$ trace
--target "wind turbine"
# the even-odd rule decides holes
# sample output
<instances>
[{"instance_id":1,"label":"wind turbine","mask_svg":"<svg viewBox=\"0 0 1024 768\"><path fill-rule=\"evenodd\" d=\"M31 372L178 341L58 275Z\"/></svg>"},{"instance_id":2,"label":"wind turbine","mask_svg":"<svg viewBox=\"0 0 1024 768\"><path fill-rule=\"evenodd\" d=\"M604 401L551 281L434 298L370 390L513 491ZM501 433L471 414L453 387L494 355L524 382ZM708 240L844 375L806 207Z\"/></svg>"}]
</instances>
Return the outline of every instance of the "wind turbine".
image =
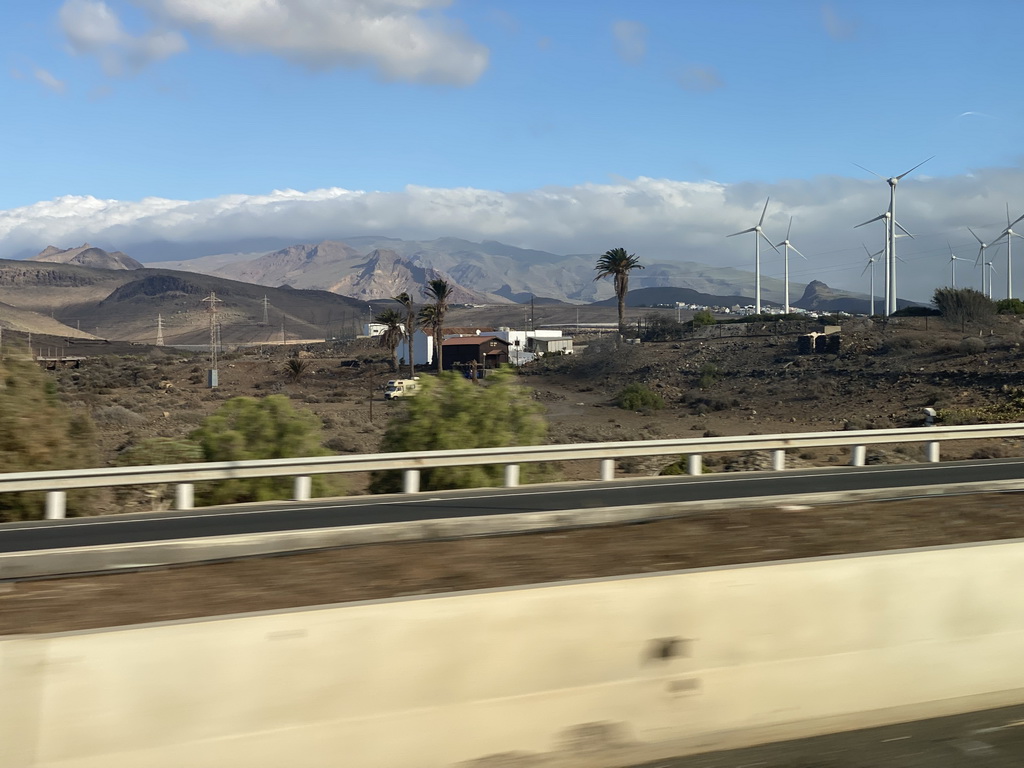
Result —
<instances>
[{"instance_id":1,"label":"wind turbine","mask_svg":"<svg viewBox=\"0 0 1024 768\"><path fill-rule=\"evenodd\" d=\"M886 289L886 316L896 311L896 295L897 291L896 268L896 252L895 241L897 236L894 227L888 227L888 252L886 256L888 267L886 271L887 284ZM902 174L887 179L865 167L854 163L858 167L886 181L890 187L890 203L888 211L893 222L896 222L896 187L899 181L934 157L932 156Z\"/></svg>"},{"instance_id":2,"label":"wind turbine","mask_svg":"<svg viewBox=\"0 0 1024 768\"><path fill-rule=\"evenodd\" d=\"M947 245L949 249L950 253L950 257L949 261L951 266L951 286L954 290L956 289L955 272L955 264L957 260L962 260L957 257L952 250L951 245L947 239Z\"/></svg>"},{"instance_id":3,"label":"wind turbine","mask_svg":"<svg viewBox=\"0 0 1024 768\"><path fill-rule=\"evenodd\" d=\"M730 237L750 233L755 233L755 313L759 315L761 312L761 285L760 262L760 252L759 248L762 237L777 253L778 250L762 229L763 223L770 198L768 197L760 218L757 224L753 227L727 236Z\"/></svg>"},{"instance_id":4,"label":"wind turbine","mask_svg":"<svg viewBox=\"0 0 1024 768\"><path fill-rule=\"evenodd\" d=\"M1007 299L1012 298L1012 241L1013 237L1019 237L1024 238L1021 234L1013 231L1012 227L1024 218L1024 213L1012 222L1010 220L1008 202L1006 207L1007 221L1007 226L1005 230L988 245L994 245L1001 239L1006 238L1007 250Z\"/></svg>"},{"instance_id":5,"label":"wind turbine","mask_svg":"<svg viewBox=\"0 0 1024 768\"><path fill-rule=\"evenodd\" d=\"M897 227L908 236L913 238L912 234L901 225L892 217L891 211L888 210L879 215L853 227L857 228L880 220L884 221L885 228L884 249L879 253L884 253L885 259L884 266L885 288L884 294L885 300L885 310L882 314L887 316L894 312L896 303L894 295L895 289L893 275L895 268L895 237L894 232Z\"/></svg>"},{"instance_id":6,"label":"wind turbine","mask_svg":"<svg viewBox=\"0 0 1024 768\"><path fill-rule=\"evenodd\" d=\"M866 245L862 244L868 257L868 261L862 273L862 275L870 269L870 308L869 317L874 316L875 300L875 271L873 264L878 260L876 257L885 253L885 248L875 253L870 252Z\"/></svg>"},{"instance_id":7,"label":"wind turbine","mask_svg":"<svg viewBox=\"0 0 1024 768\"><path fill-rule=\"evenodd\" d=\"M979 251L976 260L975 266L977 266L983 262L985 250L989 247L989 244L983 242L971 228L967 227L979 244Z\"/></svg>"},{"instance_id":8,"label":"wind turbine","mask_svg":"<svg viewBox=\"0 0 1024 768\"><path fill-rule=\"evenodd\" d=\"M790 248L805 260L806 258L796 247L792 245L789 239L793 220L791 216L787 231L786 238L778 244L774 246L777 250L778 246L785 246L784 259L784 298L785 312L788 316L791 310L789 298L789 253Z\"/></svg>"}]
</instances>

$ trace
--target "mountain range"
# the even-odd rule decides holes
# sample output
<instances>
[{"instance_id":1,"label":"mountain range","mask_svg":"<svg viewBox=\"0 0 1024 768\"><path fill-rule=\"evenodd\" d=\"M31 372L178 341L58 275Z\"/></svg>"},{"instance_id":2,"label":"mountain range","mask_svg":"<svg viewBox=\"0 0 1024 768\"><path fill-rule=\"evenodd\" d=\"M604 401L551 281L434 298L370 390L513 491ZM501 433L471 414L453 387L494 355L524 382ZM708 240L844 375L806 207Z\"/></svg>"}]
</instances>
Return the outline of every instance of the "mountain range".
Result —
<instances>
[{"instance_id":1,"label":"mountain range","mask_svg":"<svg viewBox=\"0 0 1024 768\"><path fill-rule=\"evenodd\" d=\"M590 303L614 296L611 280L594 281L596 254L562 255L510 246L492 240L479 243L453 238L419 241L380 237L354 237L347 240L295 245L265 254L221 254L175 262L156 262L150 266L200 272L265 285L326 290L369 301L384 300L406 290L417 297L427 280L440 276L452 282L456 303L489 303L524 302L536 297L572 303ZM643 262L645 268L631 273L632 288L685 288L710 296L752 296L753 274L736 268L711 266L694 262ZM763 276L761 297L781 304L784 294L783 281ZM791 295L799 295L805 284L791 284ZM862 295L837 292L837 296L865 299Z\"/></svg>"},{"instance_id":2,"label":"mountain range","mask_svg":"<svg viewBox=\"0 0 1024 768\"><path fill-rule=\"evenodd\" d=\"M476 243L451 237L419 242L382 237L354 237L345 240L293 245L270 252L221 253L181 261L144 264L119 251L108 251L87 243L69 250L50 246L30 260L0 262L0 324L7 328L30 327L29 314L37 313L70 332L122 339L154 339L159 315L167 342L202 344L209 339L209 317L201 300L216 291L222 328L231 328L232 341L263 341L286 336L291 339L357 333L372 311L368 303L386 301L405 290L419 300L427 281L440 277L452 283L452 304L566 303L570 304L615 303L611 280L594 280L595 254L561 255L488 241ZM751 303L752 274L735 268L710 266L693 262L653 262L632 273L629 306L652 306L679 302L725 306ZM869 297L833 290L817 280L805 285L791 284L794 306L821 311L867 312ZM762 298L766 304L782 304L783 282L764 276Z\"/></svg>"}]
</instances>

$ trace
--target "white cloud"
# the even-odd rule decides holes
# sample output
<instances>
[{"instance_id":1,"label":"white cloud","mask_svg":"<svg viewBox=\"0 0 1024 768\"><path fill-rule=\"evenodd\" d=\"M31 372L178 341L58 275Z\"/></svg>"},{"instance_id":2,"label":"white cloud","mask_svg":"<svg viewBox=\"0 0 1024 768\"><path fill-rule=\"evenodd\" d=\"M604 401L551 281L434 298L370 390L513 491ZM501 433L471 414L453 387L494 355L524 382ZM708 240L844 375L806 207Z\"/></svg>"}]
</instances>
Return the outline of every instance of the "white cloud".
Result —
<instances>
[{"instance_id":1,"label":"white cloud","mask_svg":"<svg viewBox=\"0 0 1024 768\"><path fill-rule=\"evenodd\" d=\"M59 23L73 51L80 55L93 55L98 58L107 74L117 76L137 72L155 61L163 60L183 51L188 47L183 35L174 30L155 28L141 35L133 35L125 29L116 13L102 0L66 0L59 13Z\"/></svg>"},{"instance_id":2,"label":"white cloud","mask_svg":"<svg viewBox=\"0 0 1024 768\"><path fill-rule=\"evenodd\" d=\"M33 73L37 81L47 88L58 94L63 94L66 90L66 83L56 77L48 71L40 68L36 68Z\"/></svg>"},{"instance_id":3,"label":"white cloud","mask_svg":"<svg viewBox=\"0 0 1024 768\"><path fill-rule=\"evenodd\" d=\"M724 83L714 67L691 67L682 73L678 79L680 86L686 90L697 92L709 92L724 87Z\"/></svg>"},{"instance_id":4,"label":"white cloud","mask_svg":"<svg viewBox=\"0 0 1024 768\"><path fill-rule=\"evenodd\" d=\"M821 8L822 18L822 22L827 34L833 39L838 40L847 40L856 37L859 26L857 22L851 19L843 18L832 3L824 3Z\"/></svg>"},{"instance_id":5,"label":"white cloud","mask_svg":"<svg viewBox=\"0 0 1024 768\"><path fill-rule=\"evenodd\" d=\"M819 279L835 287L867 292L862 242L875 251L883 239L881 224L857 229L853 226L880 213L888 204L888 185L877 179L833 177L785 181L773 184L688 182L644 177L612 183L544 188L515 194L470 188L443 189L412 186L394 193L333 188L309 191L282 190L263 195L232 195L193 201L148 198L136 201L103 200L86 196L70 196L0 212L0 256L37 251L50 244L65 248L87 241L133 254L133 247L155 242L180 243L183 254L197 255L194 243L219 243L228 251L233 241L272 238L298 243L369 234L421 239L453 236L477 241L488 239L561 253L597 253L621 245L651 261L691 261L753 269L753 244L743 237L726 239L727 234L755 225L766 197L771 196L764 229L777 242L784 236L790 215L794 217L792 241L810 260L792 259L793 282ZM972 268L978 245L966 229L968 225L989 241L1005 227L1004 200L1020 200L1024 171L1017 169L989 169L954 178L906 177L899 186L899 219L917 238L900 240L900 296L927 302L935 287L949 283L947 239L964 262L958 273L958 285L980 285L980 272ZM762 248L765 276L781 277L781 258ZM1005 277L1005 252L990 252L997 266L996 289L1002 295ZM1024 203L1018 202L1011 214L1024 213Z\"/></svg>"},{"instance_id":6,"label":"white cloud","mask_svg":"<svg viewBox=\"0 0 1024 768\"><path fill-rule=\"evenodd\" d=\"M131 0L150 11L170 27L204 34L215 43L237 51L269 53L314 69L339 67L375 69L383 79L465 85L475 82L487 67L488 49L462 32L458 26L441 18L436 11L451 5L451 0L197 0Z\"/></svg>"},{"instance_id":7,"label":"white cloud","mask_svg":"<svg viewBox=\"0 0 1024 768\"><path fill-rule=\"evenodd\" d=\"M642 60L647 50L647 29L645 25L637 21L620 20L613 22L612 31L616 41L616 49L620 57L627 63L636 64Z\"/></svg>"}]
</instances>

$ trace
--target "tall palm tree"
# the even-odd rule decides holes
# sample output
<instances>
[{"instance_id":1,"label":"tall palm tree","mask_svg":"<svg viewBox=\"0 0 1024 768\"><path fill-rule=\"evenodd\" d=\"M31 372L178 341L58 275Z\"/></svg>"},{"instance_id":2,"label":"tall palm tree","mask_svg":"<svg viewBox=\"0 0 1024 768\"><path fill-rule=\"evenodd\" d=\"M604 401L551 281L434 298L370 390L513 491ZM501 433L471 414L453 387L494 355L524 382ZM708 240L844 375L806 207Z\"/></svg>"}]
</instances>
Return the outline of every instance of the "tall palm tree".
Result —
<instances>
[{"instance_id":1,"label":"tall palm tree","mask_svg":"<svg viewBox=\"0 0 1024 768\"><path fill-rule=\"evenodd\" d=\"M442 352L441 348L443 325L453 291L452 287L445 279L436 278L428 281L424 294L432 303L423 309L432 308L431 319L431 328L433 332L436 365L438 374L442 371ZM421 309L421 317L423 313Z\"/></svg>"},{"instance_id":2,"label":"tall palm tree","mask_svg":"<svg viewBox=\"0 0 1024 768\"><path fill-rule=\"evenodd\" d=\"M379 344L390 351L392 370L398 372L398 363L397 348L402 338L404 318L396 309L387 308L375 315L374 322L384 325L385 329L379 337Z\"/></svg>"},{"instance_id":3,"label":"tall palm tree","mask_svg":"<svg viewBox=\"0 0 1024 768\"><path fill-rule=\"evenodd\" d=\"M417 325L417 316L413 300L409 293L403 292L392 298L404 308L405 313L404 326L404 330L407 346L409 373L410 378L414 377L415 373L415 364L413 356L413 340Z\"/></svg>"},{"instance_id":4,"label":"tall palm tree","mask_svg":"<svg viewBox=\"0 0 1024 768\"><path fill-rule=\"evenodd\" d=\"M599 274L593 279L598 280L612 275L614 281L614 289L618 302L618 322L620 339L625 335L625 300L628 290L629 273L634 269L645 269L635 254L628 254L624 248L619 247L607 251L598 258L595 267Z\"/></svg>"}]
</instances>

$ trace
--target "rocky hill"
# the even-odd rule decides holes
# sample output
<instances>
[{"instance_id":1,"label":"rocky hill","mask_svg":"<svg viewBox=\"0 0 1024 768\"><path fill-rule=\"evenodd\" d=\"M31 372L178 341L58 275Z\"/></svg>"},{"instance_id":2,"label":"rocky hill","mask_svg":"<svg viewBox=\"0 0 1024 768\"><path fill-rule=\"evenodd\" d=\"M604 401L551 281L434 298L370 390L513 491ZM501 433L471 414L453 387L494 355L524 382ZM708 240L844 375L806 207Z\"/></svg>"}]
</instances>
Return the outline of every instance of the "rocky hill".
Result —
<instances>
[{"instance_id":1,"label":"rocky hill","mask_svg":"<svg viewBox=\"0 0 1024 768\"><path fill-rule=\"evenodd\" d=\"M821 281L814 280L809 283L800 299L792 304L800 308L825 312L845 312L851 314L869 314L882 311L884 300L881 295L875 297L873 309L870 297L836 290L831 288ZM901 299L897 299L897 309L916 305L916 303Z\"/></svg>"},{"instance_id":2,"label":"rocky hill","mask_svg":"<svg viewBox=\"0 0 1024 768\"><path fill-rule=\"evenodd\" d=\"M165 343L202 344L209 340L210 319L206 297L216 293L221 339L237 343L319 338L356 335L370 316L367 303L329 292L266 287L195 273L151 269L123 270L96 269L68 264L0 260L0 301L21 312L17 323L0 311L0 326L34 332L72 336L79 331L101 338L152 342L156 339L158 320L162 320Z\"/></svg>"},{"instance_id":3,"label":"rocky hill","mask_svg":"<svg viewBox=\"0 0 1024 768\"><path fill-rule=\"evenodd\" d=\"M100 269L123 270L131 270L144 268L142 264L121 251L109 252L86 243L80 247L62 250L50 245L31 260L33 261L69 264Z\"/></svg>"},{"instance_id":4,"label":"rocky hill","mask_svg":"<svg viewBox=\"0 0 1024 768\"><path fill-rule=\"evenodd\" d=\"M248 253L234 260L223 254L182 262L173 262L173 267L266 285L329 290L364 299L386 299L397 286L419 296L420 276L440 276L452 283L461 302L474 303L526 302L535 297L572 303L589 303L613 296L611 280L594 281L596 254L561 254L518 248L494 241L476 243L456 238L441 238L429 241L410 241L384 237L352 237L343 242L327 241L313 245L300 243L253 259ZM635 290L646 288L683 288L712 297L752 297L753 274L741 269L711 266L691 261L644 260L645 270L635 273L630 282ZM762 283L764 300L781 303L784 293L782 281L764 275ZM805 287L802 283L791 285L791 295L798 295ZM172 262L153 265L171 267Z\"/></svg>"}]
</instances>

